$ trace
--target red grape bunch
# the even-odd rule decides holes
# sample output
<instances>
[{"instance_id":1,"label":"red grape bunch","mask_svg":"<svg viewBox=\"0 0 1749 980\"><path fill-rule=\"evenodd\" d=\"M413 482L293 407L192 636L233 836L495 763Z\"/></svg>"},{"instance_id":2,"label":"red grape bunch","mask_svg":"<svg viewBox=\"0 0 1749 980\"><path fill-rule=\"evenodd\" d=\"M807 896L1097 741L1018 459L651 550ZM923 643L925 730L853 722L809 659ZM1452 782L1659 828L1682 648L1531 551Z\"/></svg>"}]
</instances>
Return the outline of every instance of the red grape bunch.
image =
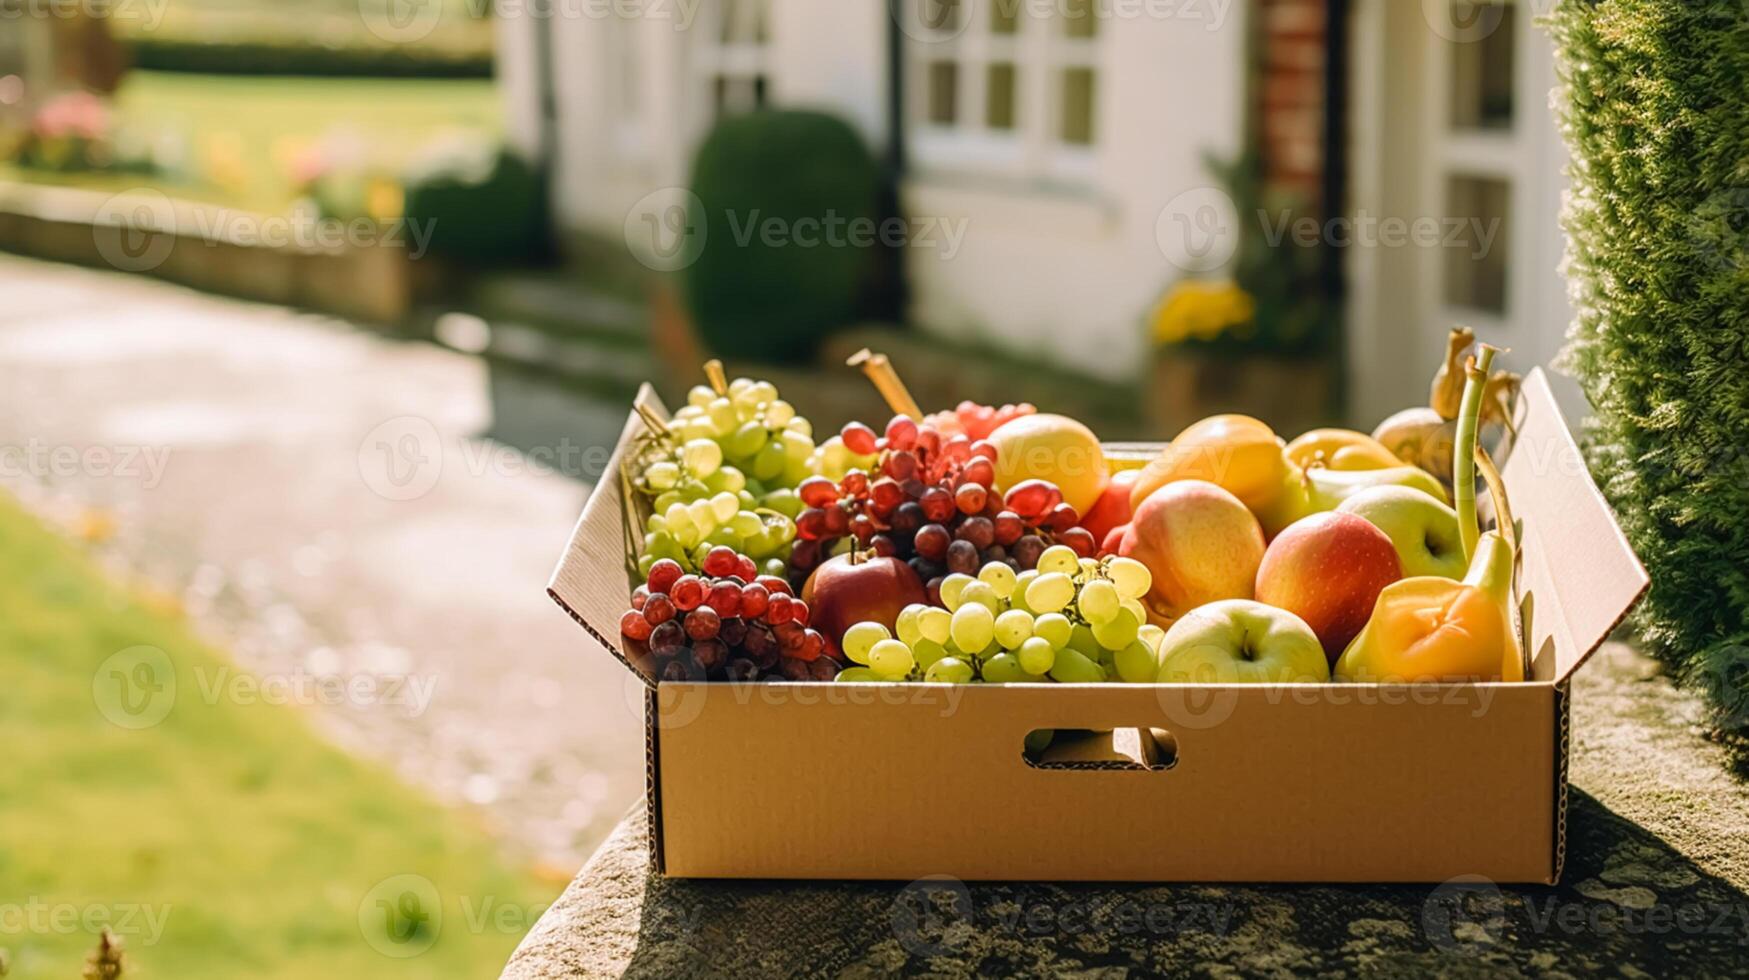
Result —
<instances>
[{"instance_id":1,"label":"red grape bunch","mask_svg":"<svg viewBox=\"0 0 1749 980\"><path fill-rule=\"evenodd\" d=\"M654 563L647 582L633 593L631 609L622 616L620 627L630 653L651 657L657 678L670 681L833 680L841 666L828 655L824 635L809 627L810 610L782 577L756 576L752 561L723 546L708 553L700 575L687 574L679 564L667 558Z\"/></svg>"},{"instance_id":2,"label":"red grape bunch","mask_svg":"<svg viewBox=\"0 0 1749 980\"><path fill-rule=\"evenodd\" d=\"M974 575L988 562L1006 562L1018 571L1034 568L1042 551L1059 542L1090 558L1098 546L1054 484L1033 479L1014 486L1005 497L994 492L997 450L993 443L961 434L945 435L933 425L895 415L880 438L868 426L853 422L844 428L840 437L853 452L880 455L879 469L872 475L854 469L840 482L817 476L804 481L797 489L805 508L797 518L797 536L790 558L792 583L802 581L825 559L848 546L907 561L929 587L932 600L938 595L940 580L952 572Z\"/></svg>"}]
</instances>

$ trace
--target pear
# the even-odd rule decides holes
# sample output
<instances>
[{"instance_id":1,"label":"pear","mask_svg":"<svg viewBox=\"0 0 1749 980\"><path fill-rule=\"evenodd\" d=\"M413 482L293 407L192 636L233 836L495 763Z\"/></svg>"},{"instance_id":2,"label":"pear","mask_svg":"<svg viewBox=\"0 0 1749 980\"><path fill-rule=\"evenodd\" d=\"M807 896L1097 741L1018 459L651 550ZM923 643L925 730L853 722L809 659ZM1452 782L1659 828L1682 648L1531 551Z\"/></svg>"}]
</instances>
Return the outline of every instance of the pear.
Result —
<instances>
[{"instance_id":1,"label":"pear","mask_svg":"<svg viewBox=\"0 0 1749 980\"><path fill-rule=\"evenodd\" d=\"M1392 467L1364 470L1333 470L1318 465L1305 470L1292 466L1284 488L1269 505L1256 511L1267 537L1272 538L1294 522L1311 515L1335 510L1349 498L1375 486L1402 486L1423 493L1441 504L1448 500L1444 486L1426 471L1414 466L1400 465Z\"/></svg>"},{"instance_id":2,"label":"pear","mask_svg":"<svg viewBox=\"0 0 1749 980\"><path fill-rule=\"evenodd\" d=\"M1480 535L1471 565L1463 581L1465 585L1480 589L1495 603L1500 613L1504 629L1500 674L1497 679L1516 682L1525 680L1525 663L1512 587L1515 558L1510 545L1498 531L1490 531Z\"/></svg>"}]
</instances>

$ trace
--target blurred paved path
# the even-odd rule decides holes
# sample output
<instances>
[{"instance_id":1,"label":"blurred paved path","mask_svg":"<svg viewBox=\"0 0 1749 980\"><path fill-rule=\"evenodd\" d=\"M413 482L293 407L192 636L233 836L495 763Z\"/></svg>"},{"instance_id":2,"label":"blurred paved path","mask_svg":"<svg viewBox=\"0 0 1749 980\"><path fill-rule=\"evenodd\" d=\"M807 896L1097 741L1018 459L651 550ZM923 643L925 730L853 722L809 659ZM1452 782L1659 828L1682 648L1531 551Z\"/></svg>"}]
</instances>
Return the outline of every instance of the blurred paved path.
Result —
<instances>
[{"instance_id":1,"label":"blurred paved path","mask_svg":"<svg viewBox=\"0 0 1749 980\"><path fill-rule=\"evenodd\" d=\"M598 471L624 408L561 403L568 424L539 454L525 455L480 437L494 425L487 372L477 360L423 344L391 342L325 319L212 297L141 279L0 256L0 485L93 540L106 562L152 581L243 664L310 709L331 736L446 798L478 805L515 846L570 872L643 790L639 695L611 659L588 650L582 635L544 595L545 581L586 495L587 485L531 464L531 458ZM358 681L337 705L311 683L318 676ZM553 398L499 390L499 403L539 402L552 429Z\"/></svg>"}]
</instances>

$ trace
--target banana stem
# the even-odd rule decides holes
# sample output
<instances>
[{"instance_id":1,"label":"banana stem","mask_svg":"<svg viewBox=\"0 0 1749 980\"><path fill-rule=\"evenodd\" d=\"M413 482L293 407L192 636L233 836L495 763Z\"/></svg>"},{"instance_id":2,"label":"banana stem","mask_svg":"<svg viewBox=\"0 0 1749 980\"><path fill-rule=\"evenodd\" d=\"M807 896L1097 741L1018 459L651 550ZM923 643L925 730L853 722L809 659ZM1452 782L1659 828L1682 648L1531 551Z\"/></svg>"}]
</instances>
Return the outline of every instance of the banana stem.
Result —
<instances>
[{"instance_id":1,"label":"banana stem","mask_svg":"<svg viewBox=\"0 0 1749 980\"><path fill-rule=\"evenodd\" d=\"M923 413L896 372L887 356L864 348L846 360L847 366L861 369L894 412L918 421L923 420Z\"/></svg>"},{"instance_id":2,"label":"banana stem","mask_svg":"<svg viewBox=\"0 0 1749 980\"><path fill-rule=\"evenodd\" d=\"M1466 366L1466 379L1454 443L1454 495L1458 516L1463 559L1466 564L1472 560L1480 533L1476 509L1475 480L1475 457L1479 441L1480 418L1484 390L1493 359L1499 349L1485 343L1478 345L1476 357Z\"/></svg>"},{"instance_id":3,"label":"banana stem","mask_svg":"<svg viewBox=\"0 0 1749 980\"><path fill-rule=\"evenodd\" d=\"M719 397L727 397L729 389L724 366L720 359L711 359L704 364L703 369L712 388Z\"/></svg>"}]
</instances>

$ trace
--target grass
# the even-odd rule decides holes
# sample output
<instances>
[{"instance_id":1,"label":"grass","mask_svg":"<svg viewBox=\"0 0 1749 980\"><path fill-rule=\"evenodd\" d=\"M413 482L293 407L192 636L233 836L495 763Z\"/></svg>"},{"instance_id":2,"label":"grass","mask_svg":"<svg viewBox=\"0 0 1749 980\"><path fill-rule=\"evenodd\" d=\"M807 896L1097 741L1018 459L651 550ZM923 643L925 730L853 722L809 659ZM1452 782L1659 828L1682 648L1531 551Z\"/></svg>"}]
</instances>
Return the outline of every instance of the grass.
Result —
<instances>
[{"instance_id":1,"label":"grass","mask_svg":"<svg viewBox=\"0 0 1749 980\"><path fill-rule=\"evenodd\" d=\"M8 747L0 793L0 945L11 953L11 978L73 980L105 919L121 932L138 975L172 978L473 977L494 975L554 890L504 861L478 826L319 739L296 709L207 694L229 665L170 614L147 609L133 594L105 580L74 546L45 530L6 497L0 498L0 743ZM404 944L387 939L386 908L414 912L410 897L426 887L401 875L418 875L431 883L416 911L442 910L418 930L411 915L395 920ZM117 669L132 681L175 679L174 695L133 686L128 704L119 706ZM161 722L134 730L114 723L147 721L167 707Z\"/></svg>"},{"instance_id":2,"label":"grass","mask_svg":"<svg viewBox=\"0 0 1749 980\"><path fill-rule=\"evenodd\" d=\"M502 129L497 90L490 79L404 79L229 76L136 71L127 76L114 104L117 123L129 130L185 146L187 178L144 178L132 175L60 175L0 165L0 178L118 191L151 185L178 196L268 213L283 213L293 198L284 158L287 149L340 132L356 140L363 157L390 172L398 172L425 146L444 133L461 130L497 135Z\"/></svg>"}]
</instances>

